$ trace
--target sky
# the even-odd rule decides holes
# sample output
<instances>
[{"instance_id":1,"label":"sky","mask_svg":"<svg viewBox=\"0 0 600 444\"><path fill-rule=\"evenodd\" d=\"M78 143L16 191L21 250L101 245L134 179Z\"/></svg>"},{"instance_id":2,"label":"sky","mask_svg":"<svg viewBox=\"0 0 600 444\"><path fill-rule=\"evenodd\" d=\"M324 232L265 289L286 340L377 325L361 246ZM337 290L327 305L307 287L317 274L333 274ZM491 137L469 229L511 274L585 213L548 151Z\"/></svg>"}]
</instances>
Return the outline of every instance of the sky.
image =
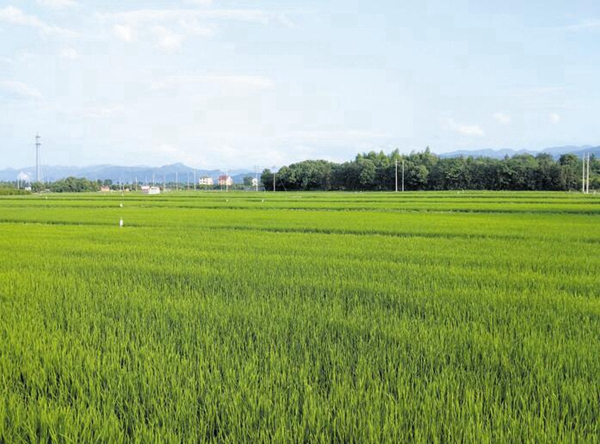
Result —
<instances>
[{"instance_id":1,"label":"sky","mask_svg":"<svg viewBox=\"0 0 600 444\"><path fill-rule=\"evenodd\" d=\"M279 166L306 159L349 160L360 152L400 149L403 154L429 146L433 152L488 148L540 149L559 145L600 145L600 3L596 0L452 0L401 1L397 0L170 0L0 0L0 168L29 166L35 164L35 134L42 135L42 163L49 165L161 165L179 162L198 168L247 168Z\"/></svg>"}]
</instances>

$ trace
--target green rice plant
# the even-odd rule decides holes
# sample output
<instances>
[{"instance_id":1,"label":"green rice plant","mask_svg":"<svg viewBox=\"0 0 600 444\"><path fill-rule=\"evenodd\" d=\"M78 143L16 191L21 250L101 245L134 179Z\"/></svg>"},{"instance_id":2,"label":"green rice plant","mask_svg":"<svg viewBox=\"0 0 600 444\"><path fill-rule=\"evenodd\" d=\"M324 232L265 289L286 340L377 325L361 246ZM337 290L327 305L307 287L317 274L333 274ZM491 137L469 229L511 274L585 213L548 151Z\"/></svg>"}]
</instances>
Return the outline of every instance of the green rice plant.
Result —
<instances>
[{"instance_id":1,"label":"green rice plant","mask_svg":"<svg viewBox=\"0 0 600 444\"><path fill-rule=\"evenodd\" d=\"M0 305L0 441L73 441L382 442L597 442L600 431L600 308L597 258L600 246L597 199L565 193L356 193L207 194L190 192L156 197L80 195L0 198Z\"/></svg>"}]
</instances>

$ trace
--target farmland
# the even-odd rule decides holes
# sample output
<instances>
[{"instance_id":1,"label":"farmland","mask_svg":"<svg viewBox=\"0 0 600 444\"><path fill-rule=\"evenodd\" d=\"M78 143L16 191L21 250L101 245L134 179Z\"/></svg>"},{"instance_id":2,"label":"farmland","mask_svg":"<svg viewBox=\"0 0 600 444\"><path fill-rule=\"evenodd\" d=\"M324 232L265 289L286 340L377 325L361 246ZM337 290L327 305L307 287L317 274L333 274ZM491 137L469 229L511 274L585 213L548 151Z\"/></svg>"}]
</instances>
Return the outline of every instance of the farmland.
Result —
<instances>
[{"instance_id":1,"label":"farmland","mask_svg":"<svg viewBox=\"0 0 600 444\"><path fill-rule=\"evenodd\" d=\"M600 426L600 196L567 193L188 193L154 196L132 194L7 196L0 201L0 442L41 441L207 441L248 442L599 442Z\"/></svg>"}]
</instances>

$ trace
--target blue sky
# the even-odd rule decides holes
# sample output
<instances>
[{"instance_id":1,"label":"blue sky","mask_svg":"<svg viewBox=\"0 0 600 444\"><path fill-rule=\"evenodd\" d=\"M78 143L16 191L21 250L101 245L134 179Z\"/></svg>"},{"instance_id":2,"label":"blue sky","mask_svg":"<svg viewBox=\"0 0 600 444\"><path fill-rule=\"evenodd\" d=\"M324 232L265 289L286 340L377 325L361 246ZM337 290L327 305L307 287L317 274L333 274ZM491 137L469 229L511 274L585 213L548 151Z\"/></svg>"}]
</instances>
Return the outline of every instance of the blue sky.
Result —
<instances>
[{"instance_id":1,"label":"blue sky","mask_svg":"<svg viewBox=\"0 0 600 444\"><path fill-rule=\"evenodd\" d=\"M34 135L39 131L43 138L43 160L45 164L80 165L98 164L153 165L181 162L200 168L228 168L281 165L308 158L346 160L363 151L400 149L404 153L430 146L435 153L474 148L540 148L564 145L600 144L600 1L467 1L404 1L323 0L319 1L199 0L164 1L2 0L0 7L0 167L19 167L34 164Z\"/></svg>"}]
</instances>

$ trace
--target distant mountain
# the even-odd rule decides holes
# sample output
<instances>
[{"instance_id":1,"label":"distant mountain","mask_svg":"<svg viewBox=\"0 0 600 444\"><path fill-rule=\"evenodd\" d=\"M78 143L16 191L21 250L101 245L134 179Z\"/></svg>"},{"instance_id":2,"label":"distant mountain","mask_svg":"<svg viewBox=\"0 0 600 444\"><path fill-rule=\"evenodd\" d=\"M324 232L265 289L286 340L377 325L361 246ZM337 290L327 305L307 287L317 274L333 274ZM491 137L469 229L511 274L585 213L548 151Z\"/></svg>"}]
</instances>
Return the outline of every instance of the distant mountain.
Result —
<instances>
[{"instance_id":1,"label":"distant mountain","mask_svg":"<svg viewBox=\"0 0 600 444\"><path fill-rule=\"evenodd\" d=\"M574 154L580 157L588 153L593 154L596 156L600 156L600 146L595 147L587 145L589 146L570 146L547 148L542 151L543 152L549 154L556 158L563 154Z\"/></svg>"},{"instance_id":2,"label":"distant mountain","mask_svg":"<svg viewBox=\"0 0 600 444\"><path fill-rule=\"evenodd\" d=\"M515 155L524 154L528 154L535 155L539 153L539 152L532 151L523 149L522 150L506 149L493 150L491 149L481 149L479 150L461 150L455 151L448 153L443 153L439 155L442 158L451 158L464 156L465 157L485 157L496 158L500 159L506 156L510 157Z\"/></svg>"},{"instance_id":3,"label":"distant mountain","mask_svg":"<svg viewBox=\"0 0 600 444\"><path fill-rule=\"evenodd\" d=\"M249 169L241 169L225 171L218 170L195 169L180 163L176 163L159 167L143 166L131 166L97 165L83 167L65 166L43 166L42 173L44 181L54 181L71 176L93 180L111 180L115 183L134 183L137 179L137 183L146 184L155 183L160 184L164 181L168 183L178 182L184 184L189 180L193 184L194 173L197 179L206 176L211 177L216 182L219 176L227 173L232 177L235 183L242 183L245 176L254 176L255 172ZM440 154L440 158L449 158L465 156L499 158L523 154L537 155L541 153L547 153L557 159L563 154L571 153L581 157L588 152L600 158L600 146L563 146L547 148L542 151L505 149L495 150L490 149L470 150L462 150ZM8 168L0 171L0 181L14 181L18 179L24 181L35 179L35 166L30 166L18 169Z\"/></svg>"},{"instance_id":4,"label":"distant mountain","mask_svg":"<svg viewBox=\"0 0 600 444\"><path fill-rule=\"evenodd\" d=\"M187 183L188 177L191 184L195 175L197 180L205 175L215 180L221 175L226 174L226 171L216 170L195 169L180 163L158 167L142 166L134 166L96 165L83 167L63 166L43 166L42 171L44 181L54 181L71 176L93 180L111 180L115 183L134 183L137 179L139 183L153 183L172 182ZM10 168L0 171L0 181L15 181L20 176L22 181L26 176L33 180L35 179L35 167L30 166L19 169ZM254 175L254 171L241 169L229 172L235 183L242 183L245 176Z\"/></svg>"},{"instance_id":5,"label":"distant mountain","mask_svg":"<svg viewBox=\"0 0 600 444\"><path fill-rule=\"evenodd\" d=\"M511 157L515 155L528 154L535 156L541 153L551 154L556 160L563 154L574 154L581 158L586 153L595 154L596 156L600 156L600 146L595 147L589 146L564 146L562 147L553 147L544 149L540 151L521 149L522 150L506 149L493 150L491 149L469 150L462 150L440 154L440 158L467 157L486 157L502 159L506 156Z\"/></svg>"}]
</instances>

